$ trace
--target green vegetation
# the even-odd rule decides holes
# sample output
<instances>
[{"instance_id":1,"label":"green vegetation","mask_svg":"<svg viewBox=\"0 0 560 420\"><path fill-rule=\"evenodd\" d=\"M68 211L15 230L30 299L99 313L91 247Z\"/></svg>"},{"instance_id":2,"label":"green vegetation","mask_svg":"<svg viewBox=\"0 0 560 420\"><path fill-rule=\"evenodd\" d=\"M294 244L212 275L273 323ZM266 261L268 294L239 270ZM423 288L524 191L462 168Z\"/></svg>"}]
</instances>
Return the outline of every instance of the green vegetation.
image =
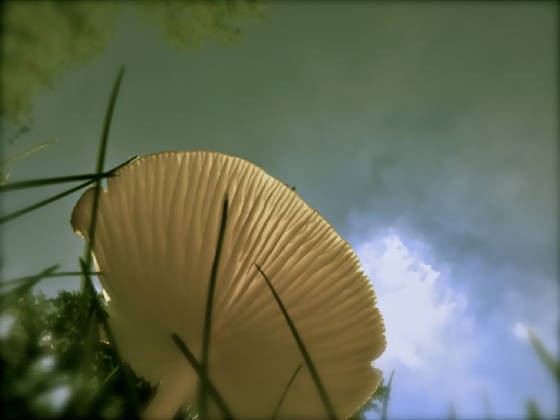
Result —
<instances>
[{"instance_id":1,"label":"green vegetation","mask_svg":"<svg viewBox=\"0 0 560 420\"><path fill-rule=\"evenodd\" d=\"M0 75L0 84L3 88L2 99L0 103L0 116L21 126L12 141L29 130L26 123L30 120L35 96L52 87L69 71L90 62L102 53L115 33L115 23L120 13L131 11L143 25L160 33L172 45L179 49L196 48L209 41L229 42L238 38L241 33L238 23L239 19L263 17L263 5L260 1L244 0L195 1L137 1L133 2L117 1L21 1L9 0L2 3L1 23L2 31L2 71Z\"/></svg>"},{"instance_id":2,"label":"green vegetation","mask_svg":"<svg viewBox=\"0 0 560 420\"><path fill-rule=\"evenodd\" d=\"M96 318L91 298L84 293L63 291L56 298L48 299L43 295L21 290L11 290L2 296L0 366L2 370L2 409L4 418L85 417L98 418L135 417L136 409L127 396L126 389L127 374L133 378L134 391L141 403L147 401L154 390L147 382L135 376L128 366L118 360L113 347L108 341Z\"/></svg>"}]
</instances>

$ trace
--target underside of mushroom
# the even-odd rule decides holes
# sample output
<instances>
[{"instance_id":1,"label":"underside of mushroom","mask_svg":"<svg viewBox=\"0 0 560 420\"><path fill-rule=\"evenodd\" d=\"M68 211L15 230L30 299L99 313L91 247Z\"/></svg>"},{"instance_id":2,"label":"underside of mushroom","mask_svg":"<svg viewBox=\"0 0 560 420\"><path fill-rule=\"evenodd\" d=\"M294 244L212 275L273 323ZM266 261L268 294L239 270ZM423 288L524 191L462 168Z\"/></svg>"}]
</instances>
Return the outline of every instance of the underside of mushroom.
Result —
<instances>
[{"instance_id":1,"label":"underside of mushroom","mask_svg":"<svg viewBox=\"0 0 560 420\"><path fill-rule=\"evenodd\" d=\"M108 302L109 323L122 356L138 373L159 387L145 414L146 418L171 418L182 405L192 405L212 418L223 418L225 413L207 386L213 386L235 419L287 418L308 419L330 417L347 418L359 409L374 392L381 379L381 372L371 365L386 348L384 325L371 283L362 270L358 259L349 245L318 212L307 205L295 191L246 160L218 153L194 151L162 153L146 156L120 169L99 194L93 251ZM88 241L95 190L90 189L81 197L72 214L72 227ZM176 340L183 343L194 359L194 364L186 359ZM329 412L321 386L334 412ZM201 390L209 394L200 399Z\"/></svg>"}]
</instances>

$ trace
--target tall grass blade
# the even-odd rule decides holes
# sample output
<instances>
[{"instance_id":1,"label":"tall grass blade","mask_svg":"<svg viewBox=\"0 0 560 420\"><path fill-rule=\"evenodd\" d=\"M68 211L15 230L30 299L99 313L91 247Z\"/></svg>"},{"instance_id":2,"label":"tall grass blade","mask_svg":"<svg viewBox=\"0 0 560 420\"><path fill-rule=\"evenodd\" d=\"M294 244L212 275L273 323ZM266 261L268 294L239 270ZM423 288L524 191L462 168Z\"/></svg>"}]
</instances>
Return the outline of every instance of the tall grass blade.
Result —
<instances>
[{"instance_id":1,"label":"tall grass blade","mask_svg":"<svg viewBox=\"0 0 560 420\"><path fill-rule=\"evenodd\" d=\"M209 355L211 331L213 302L217 274L225 230L227 222L228 208L228 199L226 195L224 199L220 224L220 228L214 257L210 275L205 313L204 327L203 332L203 340L201 364L203 374L200 378L199 401L198 407L201 419L207 419L207 385L206 380L209 374Z\"/></svg>"},{"instance_id":2,"label":"tall grass blade","mask_svg":"<svg viewBox=\"0 0 560 420\"><path fill-rule=\"evenodd\" d=\"M197 361L193 354L179 336L174 332L171 337L179 349L193 368L198 374L200 379L206 383L208 393L213 397L224 418L228 419L232 419L234 418L225 401L220 394L217 389L209 378L203 376L207 373L203 369L202 365ZM199 415L199 419L203 419L207 418Z\"/></svg>"},{"instance_id":3,"label":"tall grass blade","mask_svg":"<svg viewBox=\"0 0 560 420\"><path fill-rule=\"evenodd\" d=\"M107 110L105 116L102 133L100 140L96 169L98 175L102 173L104 165L110 129L116 101L124 73L124 68L122 65L114 83ZM91 252L94 247L95 239L95 233L97 222L97 211L99 203L99 197L101 189L101 178L96 178L96 187L93 199L92 208L92 218L89 229L89 239L86 244L84 256L89 273L92 260L92 254Z\"/></svg>"},{"instance_id":4,"label":"tall grass blade","mask_svg":"<svg viewBox=\"0 0 560 420\"><path fill-rule=\"evenodd\" d=\"M118 94L124 73L124 68L122 65L114 83L106 112L100 141L96 167L96 174L94 196L92 206L92 219L89 227L88 238L84 251L84 256L80 261L80 267L83 273L82 292L90 297L92 304L94 305L96 314L104 329L108 339L114 350L119 363L123 363L115 338L109 325L107 315L100 303L92 281L90 276L92 261L92 251L94 248L99 202L99 198L101 190L101 179L100 175L103 174L103 170L107 148L109 134L113 115ZM125 380L127 397L132 406L135 417L138 417L139 411L139 402L128 369L123 369Z\"/></svg>"},{"instance_id":5,"label":"tall grass blade","mask_svg":"<svg viewBox=\"0 0 560 420\"><path fill-rule=\"evenodd\" d=\"M275 419L289 389L296 377L300 370L302 366L298 364L298 366L292 375L283 392L276 406L273 414L271 418L273 420Z\"/></svg>"},{"instance_id":6,"label":"tall grass blade","mask_svg":"<svg viewBox=\"0 0 560 420\"><path fill-rule=\"evenodd\" d=\"M261 274L272 293L283 314L295 340L306 363L308 369L319 393L328 415L332 419L336 419L337 417L335 410L317 371L309 353L299 333L288 312L270 281L259 265L255 263L256 267Z\"/></svg>"}]
</instances>

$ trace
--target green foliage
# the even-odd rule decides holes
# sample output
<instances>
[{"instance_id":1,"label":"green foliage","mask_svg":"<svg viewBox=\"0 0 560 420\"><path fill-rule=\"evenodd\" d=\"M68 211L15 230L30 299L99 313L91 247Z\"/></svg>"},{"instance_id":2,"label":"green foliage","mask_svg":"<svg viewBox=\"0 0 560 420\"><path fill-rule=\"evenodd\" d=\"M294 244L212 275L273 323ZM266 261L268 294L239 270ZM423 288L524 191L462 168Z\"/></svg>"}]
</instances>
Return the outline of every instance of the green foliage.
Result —
<instances>
[{"instance_id":1,"label":"green foliage","mask_svg":"<svg viewBox=\"0 0 560 420\"><path fill-rule=\"evenodd\" d=\"M557 387L560 391L560 360L553 357L533 330L529 329L529 340L534 350L545 367L554 379ZM526 406L527 418L530 420L538 420L543 418L537 404L533 399L529 398L526 402Z\"/></svg>"},{"instance_id":2,"label":"green foliage","mask_svg":"<svg viewBox=\"0 0 560 420\"><path fill-rule=\"evenodd\" d=\"M32 109L32 97L47 87L52 87L55 82L64 72L88 61L102 51L112 33L111 24L114 19L114 6L113 2L6 1L2 7L2 56L3 66L0 82L4 90L0 110L0 114L11 120L16 121L23 117L29 117Z\"/></svg>"},{"instance_id":3,"label":"green foliage","mask_svg":"<svg viewBox=\"0 0 560 420\"><path fill-rule=\"evenodd\" d=\"M23 1L7 0L2 4L2 70L0 77L0 85L4 88L0 105L0 115L13 122L20 124L19 132L29 130L22 120L29 120L32 110L33 98L47 88L51 88L65 73L91 61L101 53L115 32L114 27L118 12L133 10L142 23L161 32L167 41L179 48L192 48L200 46L206 41L230 42L240 36L240 28L233 23L240 18L262 16L262 3L250 0L188 1L138 1L132 2L110 1Z\"/></svg>"},{"instance_id":4,"label":"green foliage","mask_svg":"<svg viewBox=\"0 0 560 420\"><path fill-rule=\"evenodd\" d=\"M126 392L124 372L132 376L136 393L142 405L148 401L153 391L147 382L135 376L128 366L119 361L112 346L107 340L93 309L92 299L83 293L63 291L55 298L47 299L43 294L34 294L28 290L24 292L11 291L18 294L17 299L11 299L12 305L3 306L1 314L2 326L0 353L0 367L3 373L1 391L3 418L42 418L52 416L62 417L129 418L135 413Z\"/></svg>"},{"instance_id":5,"label":"green foliage","mask_svg":"<svg viewBox=\"0 0 560 420\"><path fill-rule=\"evenodd\" d=\"M366 413L372 411L380 415L380 419L386 419L390 397L394 371L392 371L388 382L386 384L384 377L375 392L359 411L352 416L349 420L366 420Z\"/></svg>"},{"instance_id":6,"label":"green foliage","mask_svg":"<svg viewBox=\"0 0 560 420\"><path fill-rule=\"evenodd\" d=\"M195 48L210 40L227 43L237 39L241 35L241 30L235 23L235 19L250 17L263 17L263 3L253 0L243 1L237 0L199 1L189 1L173 0L164 2L153 0L152 1L138 2L135 7L142 22L147 25L155 28L163 34L164 38L178 49Z\"/></svg>"}]
</instances>

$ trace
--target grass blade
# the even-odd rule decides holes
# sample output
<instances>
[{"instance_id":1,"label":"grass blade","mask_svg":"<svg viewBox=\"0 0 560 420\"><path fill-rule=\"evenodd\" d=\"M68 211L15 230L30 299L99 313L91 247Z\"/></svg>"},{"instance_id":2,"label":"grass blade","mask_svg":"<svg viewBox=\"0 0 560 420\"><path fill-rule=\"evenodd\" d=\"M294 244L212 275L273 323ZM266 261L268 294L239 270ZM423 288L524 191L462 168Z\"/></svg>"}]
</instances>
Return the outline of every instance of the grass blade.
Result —
<instances>
[{"instance_id":1,"label":"grass blade","mask_svg":"<svg viewBox=\"0 0 560 420\"><path fill-rule=\"evenodd\" d=\"M64 191L49 198L4 216L0 217L0 224L2 224L47 205L79 190L95 182L95 180L91 180L70 189Z\"/></svg>"},{"instance_id":2,"label":"grass blade","mask_svg":"<svg viewBox=\"0 0 560 420\"><path fill-rule=\"evenodd\" d=\"M545 347L541 340L540 340L532 329L529 329L528 332L529 340L532 346L547 369L554 378L557 384L560 384L560 361L556 360Z\"/></svg>"},{"instance_id":3,"label":"grass blade","mask_svg":"<svg viewBox=\"0 0 560 420\"><path fill-rule=\"evenodd\" d=\"M116 101L124 73L124 67L121 67L114 83L107 110L105 116L102 133L100 140L96 169L96 174L102 174L105 160L109 134ZM96 178L96 188L94 194L92 206L92 218L89 229L89 234L84 253L84 257L86 262L88 273L92 262L92 251L94 247L96 226L97 222L97 211L99 203L99 197L101 189L101 178Z\"/></svg>"},{"instance_id":4,"label":"grass blade","mask_svg":"<svg viewBox=\"0 0 560 420\"><path fill-rule=\"evenodd\" d=\"M48 178L45 178L30 180L15 182L3 185L0 185L0 193L4 192L37 187L42 186L55 184L89 180L93 181L97 181L98 178L104 178L113 176L115 171L124 165L137 158L135 157L128 160L124 163L109 171L99 175L95 173L64 176Z\"/></svg>"},{"instance_id":5,"label":"grass blade","mask_svg":"<svg viewBox=\"0 0 560 420\"><path fill-rule=\"evenodd\" d=\"M15 280L21 284L6 292L2 292L2 298L0 301L0 308L4 308L10 305L13 300L19 298L22 294L26 292L33 287L40 281L44 278L58 269L59 265L58 264L49 267L39 273L35 275L20 278ZM12 279L8 284L13 284L16 282ZM3 287L7 285L6 282L2 282L1 285Z\"/></svg>"},{"instance_id":6,"label":"grass blade","mask_svg":"<svg viewBox=\"0 0 560 420\"><path fill-rule=\"evenodd\" d=\"M203 374L200 378L199 402L198 406L201 419L207 419L207 385L206 380L208 377L209 365L209 356L211 329L213 302L217 274L225 230L227 221L228 203L227 195L224 199L217 244L211 271L209 283L205 314L201 365Z\"/></svg>"},{"instance_id":7,"label":"grass blade","mask_svg":"<svg viewBox=\"0 0 560 420\"><path fill-rule=\"evenodd\" d=\"M388 409L390 397L392 386L392 382L394 374L394 370L392 370L391 373L388 383L386 387L386 391L383 399L382 406L381 420L386 420L388 415Z\"/></svg>"},{"instance_id":8,"label":"grass blade","mask_svg":"<svg viewBox=\"0 0 560 420\"><path fill-rule=\"evenodd\" d=\"M4 192L36 187L61 183L80 181L89 180L95 181L98 175L94 174L83 174L79 175L74 175L40 179L30 180L15 182L3 185L0 186L0 192ZM105 176L104 173L101 177Z\"/></svg>"},{"instance_id":9,"label":"grass blade","mask_svg":"<svg viewBox=\"0 0 560 420\"><path fill-rule=\"evenodd\" d=\"M206 384L208 392L214 399L224 418L228 419L232 419L234 418L224 400L219 393L217 389L206 375L206 373L203 369L202 365L198 362L192 353L178 335L174 333L171 337L179 349L199 376ZM208 418L199 415L200 419Z\"/></svg>"},{"instance_id":10,"label":"grass blade","mask_svg":"<svg viewBox=\"0 0 560 420\"><path fill-rule=\"evenodd\" d=\"M68 277L74 277L81 276L83 272L50 272L45 273L44 271L41 275L43 279L47 278ZM29 281L29 279L36 277L36 276L26 276L8 280L2 281L0 283L0 288L4 288L24 282ZM100 275L102 272L90 272L89 275ZM52 267L59 267L57 265Z\"/></svg>"},{"instance_id":11,"label":"grass blade","mask_svg":"<svg viewBox=\"0 0 560 420\"><path fill-rule=\"evenodd\" d=\"M0 217L0 224L2 224L33 211L43 207L62 198L90 185L96 182L99 183L103 176L97 176L96 174L96 178L87 181L77 186L50 197L46 199L34 204L4 216ZM108 172L111 174L122 167L129 163L137 158L136 156L132 158L119 165L110 171Z\"/></svg>"},{"instance_id":12,"label":"grass blade","mask_svg":"<svg viewBox=\"0 0 560 420\"><path fill-rule=\"evenodd\" d=\"M1 161L0 162L0 166L8 165L13 162L27 157L32 154L41 150L51 145L56 143L58 140L55 138L53 138L29 149Z\"/></svg>"},{"instance_id":13,"label":"grass blade","mask_svg":"<svg viewBox=\"0 0 560 420\"><path fill-rule=\"evenodd\" d=\"M55 272L51 274L44 276L48 278L67 277L71 277L82 276L84 272L78 271L74 271L72 272ZM87 273L91 276L96 275L94 276L98 276L102 274L102 272L96 271L95 271Z\"/></svg>"},{"instance_id":14,"label":"grass blade","mask_svg":"<svg viewBox=\"0 0 560 420\"><path fill-rule=\"evenodd\" d=\"M276 301L282 312L296 342L305 361L308 369L319 393L328 415L332 419L336 419L337 417L333 406L313 362L299 333L288 312L270 281L259 265L255 264L256 267L264 279L267 285L271 291Z\"/></svg>"},{"instance_id":15,"label":"grass blade","mask_svg":"<svg viewBox=\"0 0 560 420\"><path fill-rule=\"evenodd\" d=\"M98 321L100 322L107 336L108 340L113 347L118 363L123 364L114 336L108 322L108 318L106 313L100 302L90 277L92 261L92 252L95 239L95 233L97 221L97 212L99 204L99 197L101 189L101 181L103 173L103 169L111 123L118 94L124 73L124 67L121 67L114 83L107 110L105 116L98 154L96 168L96 177L93 182L96 184L92 209L92 220L89 227L89 234L84 251L84 257L79 260L81 270L83 278L82 287L82 293L90 299ZM131 402L135 417L138 417L139 411L139 405L137 396L128 369L123 369L124 373L128 401ZM136 158L133 158L124 163L127 164ZM124 165L124 164L116 168L115 170Z\"/></svg>"},{"instance_id":16,"label":"grass blade","mask_svg":"<svg viewBox=\"0 0 560 420\"><path fill-rule=\"evenodd\" d=\"M89 227L88 236L84 251L84 256L80 261L80 266L83 274L82 293L89 294L96 311L97 317L101 322L109 341L113 347L119 363L123 363L114 337L108 323L107 314L99 302L97 294L90 276L92 261L92 252L94 248L99 202L99 198L101 190L101 177L99 177L103 172L109 134L116 101L124 73L124 67L121 66L113 86L105 116L102 133L100 140L96 169L96 173L98 176L95 180L96 187L94 191L94 196L92 206L92 219ZM127 395L134 411L135 417L138 417L139 411L139 405L137 396L128 369L124 369L126 388Z\"/></svg>"},{"instance_id":17,"label":"grass blade","mask_svg":"<svg viewBox=\"0 0 560 420\"><path fill-rule=\"evenodd\" d=\"M271 418L272 420L276 419L276 417L280 408L291 385L295 379L300 370L302 366L300 365L299 364L286 386L278 402Z\"/></svg>"}]
</instances>

